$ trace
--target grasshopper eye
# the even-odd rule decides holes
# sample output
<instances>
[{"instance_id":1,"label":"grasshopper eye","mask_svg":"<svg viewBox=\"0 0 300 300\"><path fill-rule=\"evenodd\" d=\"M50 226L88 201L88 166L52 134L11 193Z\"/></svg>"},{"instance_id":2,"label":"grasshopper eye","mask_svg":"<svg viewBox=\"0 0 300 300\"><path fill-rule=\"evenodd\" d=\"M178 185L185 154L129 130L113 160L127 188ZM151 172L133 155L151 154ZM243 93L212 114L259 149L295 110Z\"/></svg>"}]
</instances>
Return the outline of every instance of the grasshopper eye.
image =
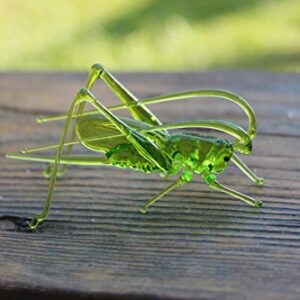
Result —
<instances>
[{"instance_id":1,"label":"grasshopper eye","mask_svg":"<svg viewBox=\"0 0 300 300\"><path fill-rule=\"evenodd\" d=\"M226 156L223 158L225 162L227 162L231 159L227 156Z\"/></svg>"}]
</instances>

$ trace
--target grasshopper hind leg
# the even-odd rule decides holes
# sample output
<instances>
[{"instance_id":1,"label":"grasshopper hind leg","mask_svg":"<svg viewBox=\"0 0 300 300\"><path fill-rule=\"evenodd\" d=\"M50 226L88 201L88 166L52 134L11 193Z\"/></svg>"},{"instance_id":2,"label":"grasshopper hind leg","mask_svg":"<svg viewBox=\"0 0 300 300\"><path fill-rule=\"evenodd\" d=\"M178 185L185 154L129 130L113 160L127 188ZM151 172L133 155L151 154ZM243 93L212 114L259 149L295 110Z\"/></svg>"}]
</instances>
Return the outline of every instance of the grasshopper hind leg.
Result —
<instances>
[{"instance_id":1,"label":"grasshopper hind leg","mask_svg":"<svg viewBox=\"0 0 300 300\"><path fill-rule=\"evenodd\" d=\"M102 79L121 101L126 104L130 104L138 102L138 99L129 91L108 71L100 64L94 64L91 68L85 87L86 89L91 90L95 83L98 79ZM142 121L152 125L161 125L160 120L144 105L137 106L131 107L130 106L129 110L131 114L134 119ZM43 172L43 176L46 178L50 178L53 170L53 166L49 164ZM68 166L64 165L58 168L57 177L62 177L65 173ZM85 104L84 102L79 105L76 113L80 115L84 109ZM73 152L73 145L69 145L67 148L66 154L69 155ZM71 135L71 142L76 138L75 129L73 129Z\"/></svg>"},{"instance_id":2,"label":"grasshopper hind leg","mask_svg":"<svg viewBox=\"0 0 300 300\"><path fill-rule=\"evenodd\" d=\"M75 98L69 110L67 118L62 132L53 167L50 180L49 187L44 207L41 213L35 216L29 224L30 229L35 229L39 224L45 220L48 216L55 184L58 170L66 140L66 137L71 124L72 119L78 105L81 107L82 103L88 102L92 105L117 128L119 132L123 134L129 141L146 160L155 164L159 169L165 173L167 170L168 162L161 152L157 145L149 141L142 135L115 116L109 110L93 97L87 89L81 89ZM76 133L75 127L72 131Z\"/></svg>"},{"instance_id":3,"label":"grasshopper hind leg","mask_svg":"<svg viewBox=\"0 0 300 300\"><path fill-rule=\"evenodd\" d=\"M51 170L50 181L48 190L43 210L33 218L29 224L29 229L33 229L37 228L39 224L45 220L48 216L52 200L53 193L56 181L57 175L60 169L59 166L65 144L66 137L71 124L72 119L73 115L78 107L83 109L83 104L85 103L82 98L80 94L78 94L73 101L68 113L68 117L67 118L61 135L59 144L53 164L53 168ZM75 128L72 129L72 136L75 132Z\"/></svg>"},{"instance_id":4,"label":"grasshopper hind leg","mask_svg":"<svg viewBox=\"0 0 300 300\"><path fill-rule=\"evenodd\" d=\"M107 70L100 64L94 64L91 68L91 70L86 84L86 88L90 90L93 86L95 82L99 79L103 80L107 85L119 99L122 102L129 105L137 103L140 100L136 97L126 88ZM154 114L151 110L144 105L137 106L133 106L128 108L128 109L132 116L135 120L139 120L151 125L160 125L162 124L158 118Z\"/></svg>"}]
</instances>

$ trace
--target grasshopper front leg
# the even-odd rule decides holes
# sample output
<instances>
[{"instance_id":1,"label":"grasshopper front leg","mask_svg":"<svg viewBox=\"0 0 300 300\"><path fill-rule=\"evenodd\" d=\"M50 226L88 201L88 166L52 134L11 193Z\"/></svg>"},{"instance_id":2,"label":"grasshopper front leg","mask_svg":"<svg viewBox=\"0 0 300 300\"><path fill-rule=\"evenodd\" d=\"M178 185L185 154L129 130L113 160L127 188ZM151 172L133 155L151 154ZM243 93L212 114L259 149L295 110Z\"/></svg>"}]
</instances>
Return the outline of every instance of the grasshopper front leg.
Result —
<instances>
[{"instance_id":1,"label":"grasshopper front leg","mask_svg":"<svg viewBox=\"0 0 300 300\"><path fill-rule=\"evenodd\" d=\"M264 178L260 177L259 177L243 162L237 155L233 153L233 155L231 159L236 166L254 182L258 185L263 185L264 183Z\"/></svg>"}]
</instances>

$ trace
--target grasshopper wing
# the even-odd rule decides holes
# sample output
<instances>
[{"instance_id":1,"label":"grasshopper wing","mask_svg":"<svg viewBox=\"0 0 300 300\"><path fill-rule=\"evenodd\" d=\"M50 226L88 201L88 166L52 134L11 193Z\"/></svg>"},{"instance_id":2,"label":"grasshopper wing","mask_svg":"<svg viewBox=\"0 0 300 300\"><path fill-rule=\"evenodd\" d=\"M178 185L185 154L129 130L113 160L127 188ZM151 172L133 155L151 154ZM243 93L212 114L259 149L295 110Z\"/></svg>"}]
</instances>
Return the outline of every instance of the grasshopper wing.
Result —
<instances>
[{"instance_id":1,"label":"grasshopper wing","mask_svg":"<svg viewBox=\"0 0 300 300\"><path fill-rule=\"evenodd\" d=\"M78 119L76 123L76 132L79 139L84 146L94 151L101 152L108 152L114 147L121 144L128 144L129 142L125 136L121 134L119 130L105 118L100 116L86 116ZM152 127L148 124L143 122L128 118L123 117L119 118L130 126L136 129L145 129Z\"/></svg>"}]
</instances>

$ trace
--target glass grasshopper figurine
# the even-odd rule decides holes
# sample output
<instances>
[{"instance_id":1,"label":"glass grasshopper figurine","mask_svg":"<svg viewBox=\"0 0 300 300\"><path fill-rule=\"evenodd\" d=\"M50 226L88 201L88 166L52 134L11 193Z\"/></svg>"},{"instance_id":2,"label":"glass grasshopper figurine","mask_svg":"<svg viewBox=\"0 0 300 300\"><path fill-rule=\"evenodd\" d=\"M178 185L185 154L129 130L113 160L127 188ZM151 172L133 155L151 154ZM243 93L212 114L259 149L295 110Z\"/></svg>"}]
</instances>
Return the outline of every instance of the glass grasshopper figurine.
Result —
<instances>
[{"instance_id":1,"label":"glass grasshopper figurine","mask_svg":"<svg viewBox=\"0 0 300 300\"><path fill-rule=\"evenodd\" d=\"M34 229L47 218L57 176L63 175L67 165L78 165L111 166L122 168L130 168L146 173L159 172L164 176L180 174L175 182L146 202L140 211L145 214L148 208L167 193L191 181L194 173L198 173L207 185L216 190L230 195L256 207L262 207L262 202L231 189L217 182L217 175L223 172L231 161L253 181L260 186L264 183L263 178L257 177L235 153L248 154L252 151L252 141L256 134L256 120L254 112L248 103L241 97L228 91L212 89L189 91L139 100L132 94L109 72L99 64L92 65L85 87L77 93L66 115L40 117L36 120L40 123L58 120L65 120L59 143L42 147L23 150L23 154L13 155L7 155L8 158L36 161L49 163L43 174L50 179L49 188L43 210L32 219L29 224L30 229ZM198 120L164 124L148 109L146 105L163 102L203 97L221 98L234 102L244 110L248 118L249 124L246 131L236 124L227 121L217 120ZM124 104L109 107L104 106L90 91L97 79L102 79ZM170 133L169 129L198 128L212 129L226 133L234 137L232 141L221 138L190 133ZM72 148L74 144L81 144L88 149L104 155L90 156L80 156L72 154ZM56 156L34 155L28 155L28 153L43 151L50 149L56 149ZM133 118L119 117L112 112L121 109L128 109ZM89 103L95 108L90 111L84 111L85 103ZM67 134L70 130L70 137L67 142ZM74 124L70 121L75 120Z\"/></svg>"}]
</instances>

